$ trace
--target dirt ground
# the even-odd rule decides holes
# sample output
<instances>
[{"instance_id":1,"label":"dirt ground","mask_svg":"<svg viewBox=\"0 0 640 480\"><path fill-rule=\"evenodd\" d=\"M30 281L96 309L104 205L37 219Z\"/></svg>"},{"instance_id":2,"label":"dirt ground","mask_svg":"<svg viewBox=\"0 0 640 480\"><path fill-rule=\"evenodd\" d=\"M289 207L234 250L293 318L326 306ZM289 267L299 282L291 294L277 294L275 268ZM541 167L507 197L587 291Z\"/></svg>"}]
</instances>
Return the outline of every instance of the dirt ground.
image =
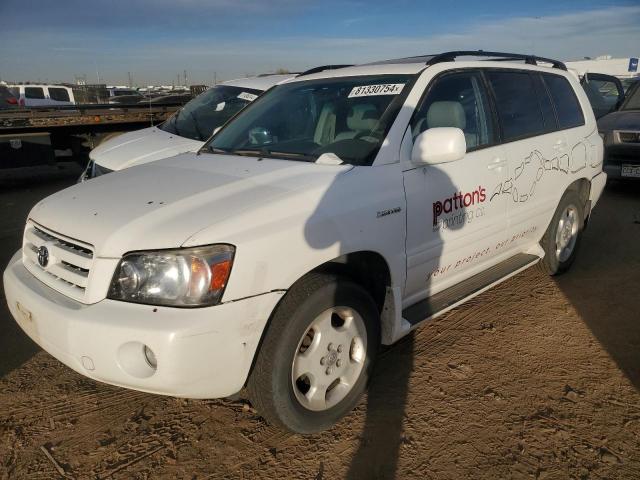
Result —
<instances>
[{"instance_id":1,"label":"dirt ground","mask_svg":"<svg viewBox=\"0 0 640 480\"><path fill-rule=\"evenodd\" d=\"M267 425L249 406L240 401L198 401L159 397L100 384L76 374L33 344L12 321L0 290L0 478L30 479L263 478L337 479L412 478L438 479L485 478L588 479L609 478L640 479L640 186L609 185L585 234L577 262L568 274L553 280L531 269L418 330L415 334L382 353L368 396L351 415L328 432L306 437L284 433ZM26 213L37 200L75 181L78 168L69 167L19 179L0 179L0 262L3 266L19 246Z\"/></svg>"}]
</instances>

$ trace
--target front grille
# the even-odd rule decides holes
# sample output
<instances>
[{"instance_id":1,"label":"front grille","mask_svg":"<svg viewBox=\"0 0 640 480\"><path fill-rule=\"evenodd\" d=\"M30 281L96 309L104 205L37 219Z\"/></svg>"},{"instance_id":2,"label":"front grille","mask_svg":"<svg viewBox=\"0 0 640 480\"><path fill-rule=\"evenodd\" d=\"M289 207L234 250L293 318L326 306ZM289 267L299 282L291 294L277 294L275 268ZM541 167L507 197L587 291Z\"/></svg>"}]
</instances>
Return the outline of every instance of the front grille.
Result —
<instances>
[{"instance_id":1,"label":"front grille","mask_svg":"<svg viewBox=\"0 0 640 480\"><path fill-rule=\"evenodd\" d=\"M54 289L66 295L79 301L84 301L90 272L93 261L93 251L90 245L60 235L30 221L27 224L24 235L23 248L23 259L25 267L34 275L44 283ZM41 247L46 247L48 254L48 261L43 267L39 261L38 256Z\"/></svg>"},{"instance_id":2,"label":"front grille","mask_svg":"<svg viewBox=\"0 0 640 480\"><path fill-rule=\"evenodd\" d=\"M640 143L640 132L632 131L618 131L617 133L621 143Z\"/></svg>"}]
</instances>

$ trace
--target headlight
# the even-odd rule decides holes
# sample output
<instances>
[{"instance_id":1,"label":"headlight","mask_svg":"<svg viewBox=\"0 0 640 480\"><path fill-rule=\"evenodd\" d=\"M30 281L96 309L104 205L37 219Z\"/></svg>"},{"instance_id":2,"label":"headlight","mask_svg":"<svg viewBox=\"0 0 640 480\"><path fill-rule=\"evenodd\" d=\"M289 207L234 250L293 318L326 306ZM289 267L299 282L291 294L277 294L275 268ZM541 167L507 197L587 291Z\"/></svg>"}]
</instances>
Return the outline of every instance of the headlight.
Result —
<instances>
[{"instance_id":1,"label":"headlight","mask_svg":"<svg viewBox=\"0 0 640 480\"><path fill-rule=\"evenodd\" d=\"M220 244L209 246L184 249L136 252L125 255L116 269L109 291L108 298L138 303L182 307L197 307L213 305L219 303L227 283L232 266L235 249L232 245Z\"/></svg>"}]
</instances>

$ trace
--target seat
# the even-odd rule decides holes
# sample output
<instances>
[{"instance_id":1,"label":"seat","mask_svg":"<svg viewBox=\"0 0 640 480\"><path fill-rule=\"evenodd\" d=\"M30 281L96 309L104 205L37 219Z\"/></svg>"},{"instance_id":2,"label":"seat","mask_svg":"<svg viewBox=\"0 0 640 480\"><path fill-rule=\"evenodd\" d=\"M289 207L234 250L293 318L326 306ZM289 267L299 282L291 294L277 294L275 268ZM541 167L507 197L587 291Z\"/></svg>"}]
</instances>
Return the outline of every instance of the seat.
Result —
<instances>
[{"instance_id":1,"label":"seat","mask_svg":"<svg viewBox=\"0 0 640 480\"><path fill-rule=\"evenodd\" d=\"M336 134L335 141L346 140L355 138L358 134L370 132L377 126L379 116L377 109L374 104L360 104L352 106L346 119L346 123L349 130Z\"/></svg>"},{"instance_id":2,"label":"seat","mask_svg":"<svg viewBox=\"0 0 640 480\"><path fill-rule=\"evenodd\" d=\"M420 133L429 128L450 127L460 128L464 132L466 143L468 148L478 145L478 139L476 134L466 131L467 124L465 111L461 103L456 101L435 101L429 107L426 117L419 121L416 125L416 132L414 132L414 138Z\"/></svg>"}]
</instances>

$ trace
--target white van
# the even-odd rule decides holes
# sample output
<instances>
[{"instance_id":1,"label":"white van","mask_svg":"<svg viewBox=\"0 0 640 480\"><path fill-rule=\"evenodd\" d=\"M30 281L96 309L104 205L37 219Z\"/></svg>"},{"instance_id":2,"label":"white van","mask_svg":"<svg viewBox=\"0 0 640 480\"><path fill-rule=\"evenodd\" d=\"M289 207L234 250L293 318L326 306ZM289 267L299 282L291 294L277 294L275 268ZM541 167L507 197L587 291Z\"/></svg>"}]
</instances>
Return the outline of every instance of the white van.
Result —
<instances>
[{"instance_id":1,"label":"white van","mask_svg":"<svg viewBox=\"0 0 640 480\"><path fill-rule=\"evenodd\" d=\"M213 398L234 395L245 386L255 407L268 421L295 432L307 433L325 429L352 410L365 390L379 345L394 343L417 327L533 265L554 276L568 270L576 258L582 232L604 187L603 144L586 94L561 62L552 61L553 68L537 66L537 57L479 51L446 53L324 71L299 76L268 91L230 121L198 151L117 172L58 192L36 204L28 216L22 249L12 258L4 274L5 298L16 321L35 342L74 370L99 381L152 393L193 398Z\"/></svg>"},{"instance_id":2,"label":"white van","mask_svg":"<svg viewBox=\"0 0 640 480\"><path fill-rule=\"evenodd\" d=\"M9 88L18 101L21 106L58 106L71 105L75 104L75 100L73 92L71 88L66 86L56 85L26 84L28 85L9 85Z\"/></svg>"},{"instance_id":3,"label":"white van","mask_svg":"<svg viewBox=\"0 0 640 480\"><path fill-rule=\"evenodd\" d=\"M191 151L196 152L213 132L239 111L260 95L264 91L282 81L292 78L292 75L265 75L256 77L242 78L221 83L207 90L189 102L161 125L119 135L102 143L89 153L90 160L79 180L83 181L110 172Z\"/></svg>"}]
</instances>

